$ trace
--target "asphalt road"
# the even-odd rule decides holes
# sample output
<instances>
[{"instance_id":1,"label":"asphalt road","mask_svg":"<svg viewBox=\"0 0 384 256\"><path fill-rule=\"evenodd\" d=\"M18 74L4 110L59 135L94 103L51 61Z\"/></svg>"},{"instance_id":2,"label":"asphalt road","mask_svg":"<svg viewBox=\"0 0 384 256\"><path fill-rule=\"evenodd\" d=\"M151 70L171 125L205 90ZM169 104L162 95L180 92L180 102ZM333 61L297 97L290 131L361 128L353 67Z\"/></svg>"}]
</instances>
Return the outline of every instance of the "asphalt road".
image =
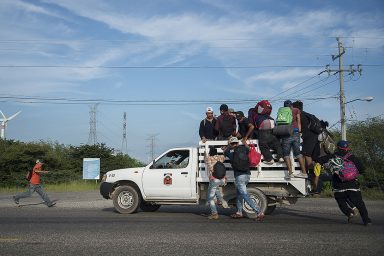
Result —
<instances>
[{"instance_id":1,"label":"asphalt road","mask_svg":"<svg viewBox=\"0 0 384 256\"><path fill-rule=\"evenodd\" d=\"M151 213L141 212L130 215L120 215L113 210L112 201L102 199L97 191L76 193L48 193L58 204L54 207L48 209L37 195L21 202L22 207L17 207L11 199L11 195L0 194L0 255L150 255L291 255L384 255L384 201L365 201L374 224L364 227L359 216L355 217L352 223L348 224L346 218L342 215L333 199L308 198L300 199L296 205L278 207L273 214L268 216L261 222L248 219L232 219L228 216L234 209L225 210L220 209L220 220L209 221L203 214L208 212L208 207L190 206L162 206L157 212Z\"/></svg>"}]
</instances>

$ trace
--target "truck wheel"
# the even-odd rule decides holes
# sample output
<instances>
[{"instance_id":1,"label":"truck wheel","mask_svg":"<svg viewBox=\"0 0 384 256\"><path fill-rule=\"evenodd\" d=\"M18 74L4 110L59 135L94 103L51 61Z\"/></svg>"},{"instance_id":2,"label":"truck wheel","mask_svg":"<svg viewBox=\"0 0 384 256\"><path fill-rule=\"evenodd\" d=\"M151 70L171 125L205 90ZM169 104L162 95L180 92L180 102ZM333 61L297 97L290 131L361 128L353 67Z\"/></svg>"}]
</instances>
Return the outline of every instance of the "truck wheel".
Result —
<instances>
[{"instance_id":1,"label":"truck wheel","mask_svg":"<svg viewBox=\"0 0 384 256\"><path fill-rule=\"evenodd\" d=\"M247 189L249 196L260 208L261 212L265 212L267 208L268 202L268 201L266 197L263 192L258 189ZM244 200L243 202L243 213L246 217L251 218L256 218L257 214L256 213Z\"/></svg>"},{"instance_id":2,"label":"truck wheel","mask_svg":"<svg viewBox=\"0 0 384 256\"><path fill-rule=\"evenodd\" d=\"M157 211L160 207L162 205L154 204L142 201L140 205L140 209L145 212L153 212Z\"/></svg>"},{"instance_id":3,"label":"truck wheel","mask_svg":"<svg viewBox=\"0 0 384 256\"><path fill-rule=\"evenodd\" d=\"M116 189L113 194L113 203L116 210L120 213L124 214L128 214L136 212L140 204L141 199L136 189L130 186L121 186L117 188Z\"/></svg>"}]
</instances>

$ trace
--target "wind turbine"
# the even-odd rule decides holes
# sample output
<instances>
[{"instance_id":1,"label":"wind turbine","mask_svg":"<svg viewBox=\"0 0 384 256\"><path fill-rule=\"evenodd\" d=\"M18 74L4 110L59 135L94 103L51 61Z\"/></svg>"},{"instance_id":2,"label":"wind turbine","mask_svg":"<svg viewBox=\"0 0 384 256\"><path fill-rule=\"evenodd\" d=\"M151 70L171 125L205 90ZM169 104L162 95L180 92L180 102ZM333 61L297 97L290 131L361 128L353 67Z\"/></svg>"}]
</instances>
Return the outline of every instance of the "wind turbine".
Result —
<instances>
[{"instance_id":1,"label":"wind turbine","mask_svg":"<svg viewBox=\"0 0 384 256\"><path fill-rule=\"evenodd\" d=\"M21 111L20 111L13 115L7 118L0 109L0 112L3 118L0 119L0 137L1 139L5 139L5 132L7 124L7 122L11 120L17 116Z\"/></svg>"}]
</instances>

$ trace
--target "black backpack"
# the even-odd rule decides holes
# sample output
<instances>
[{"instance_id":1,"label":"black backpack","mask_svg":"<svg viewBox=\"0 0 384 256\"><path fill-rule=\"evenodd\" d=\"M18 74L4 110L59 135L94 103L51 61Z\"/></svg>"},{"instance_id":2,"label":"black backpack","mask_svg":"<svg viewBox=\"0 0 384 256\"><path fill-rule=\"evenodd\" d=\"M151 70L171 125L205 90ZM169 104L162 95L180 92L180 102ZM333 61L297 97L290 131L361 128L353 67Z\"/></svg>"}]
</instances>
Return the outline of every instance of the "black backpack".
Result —
<instances>
[{"instance_id":1,"label":"black backpack","mask_svg":"<svg viewBox=\"0 0 384 256\"><path fill-rule=\"evenodd\" d=\"M220 129L221 136L225 137L229 137L232 135L233 131L233 116L229 115L223 115L221 119L220 117L219 123L220 121L219 131Z\"/></svg>"},{"instance_id":2,"label":"black backpack","mask_svg":"<svg viewBox=\"0 0 384 256\"><path fill-rule=\"evenodd\" d=\"M249 163L248 152L247 148L243 145L241 145L236 147L235 148L233 154L233 158L231 163L234 170L235 169L236 171L245 172L249 170Z\"/></svg>"},{"instance_id":3,"label":"black backpack","mask_svg":"<svg viewBox=\"0 0 384 256\"><path fill-rule=\"evenodd\" d=\"M308 129L313 132L313 133L318 134L322 133L323 129L321 125L320 121L316 116L309 113L303 111L303 113L308 120L309 124L308 125Z\"/></svg>"},{"instance_id":4,"label":"black backpack","mask_svg":"<svg viewBox=\"0 0 384 256\"><path fill-rule=\"evenodd\" d=\"M218 161L214 164L213 169L212 176L216 178L217 179L223 179L225 177L226 173L226 168L224 164L225 163L223 163L219 161Z\"/></svg>"}]
</instances>

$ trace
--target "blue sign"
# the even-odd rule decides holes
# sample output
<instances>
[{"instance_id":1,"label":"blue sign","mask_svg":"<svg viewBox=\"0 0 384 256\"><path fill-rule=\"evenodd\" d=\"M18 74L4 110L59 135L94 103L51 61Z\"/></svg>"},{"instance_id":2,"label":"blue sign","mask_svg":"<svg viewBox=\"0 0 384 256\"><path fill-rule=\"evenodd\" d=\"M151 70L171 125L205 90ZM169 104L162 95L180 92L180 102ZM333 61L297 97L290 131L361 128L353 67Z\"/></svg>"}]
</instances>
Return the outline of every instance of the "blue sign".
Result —
<instances>
[{"instance_id":1,"label":"blue sign","mask_svg":"<svg viewBox=\"0 0 384 256\"><path fill-rule=\"evenodd\" d=\"M100 179L100 158L84 158L83 161L83 179L96 179L94 180Z\"/></svg>"}]
</instances>

